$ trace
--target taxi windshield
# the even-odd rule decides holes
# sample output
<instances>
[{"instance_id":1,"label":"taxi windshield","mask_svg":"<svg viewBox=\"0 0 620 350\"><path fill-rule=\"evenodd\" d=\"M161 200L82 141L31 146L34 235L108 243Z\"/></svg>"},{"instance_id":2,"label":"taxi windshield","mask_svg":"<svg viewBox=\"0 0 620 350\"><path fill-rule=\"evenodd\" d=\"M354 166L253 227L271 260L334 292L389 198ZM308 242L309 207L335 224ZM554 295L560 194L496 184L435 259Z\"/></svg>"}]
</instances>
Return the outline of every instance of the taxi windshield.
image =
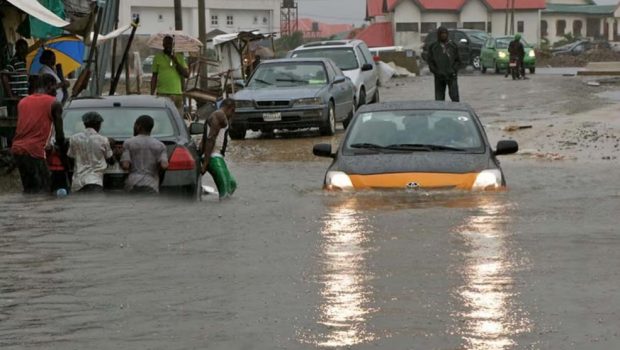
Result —
<instances>
[{"instance_id":1,"label":"taxi windshield","mask_svg":"<svg viewBox=\"0 0 620 350\"><path fill-rule=\"evenodd\" d=\"M471 114L466 111L440 110L418 110L412 111L393 111L370 112L361 114L357 117L345 144L345 149L351 151L364 150L369 151L452 151L477 153L484 151L484 144L477 124Z\"/></svg>"}]
</instances>

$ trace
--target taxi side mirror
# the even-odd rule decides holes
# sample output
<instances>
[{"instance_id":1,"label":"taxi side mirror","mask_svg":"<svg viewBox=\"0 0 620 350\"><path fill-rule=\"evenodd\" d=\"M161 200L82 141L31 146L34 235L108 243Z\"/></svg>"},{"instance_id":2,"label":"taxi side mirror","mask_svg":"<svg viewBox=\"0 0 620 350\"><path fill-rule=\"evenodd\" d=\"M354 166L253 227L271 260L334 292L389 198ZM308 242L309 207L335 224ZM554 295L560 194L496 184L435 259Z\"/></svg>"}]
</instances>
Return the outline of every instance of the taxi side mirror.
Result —
<instances>
[{"instance_id":1,"label":"taxi side mirror","mask_svg":"<svg viewBox=\"0 0 620 350\"><path fill-rule=\"evenodd\" d=\"M335 156L332 152L332 148L331 144L318 144L313 147L313 153L315 156L322 157L335 158Z\"/></svg>"},{"instance_id":2,"label":"taxi side mirror","mask_svg":"<svg viewBox=\"0 0 620 350\"><path fill-rule=\"evenodd\" d=\"M498 142L496 149L494 153L496 155L505 155L517 153L519 148L517 142L513 140L503 140Z\"/></svg>"}]
</instances>

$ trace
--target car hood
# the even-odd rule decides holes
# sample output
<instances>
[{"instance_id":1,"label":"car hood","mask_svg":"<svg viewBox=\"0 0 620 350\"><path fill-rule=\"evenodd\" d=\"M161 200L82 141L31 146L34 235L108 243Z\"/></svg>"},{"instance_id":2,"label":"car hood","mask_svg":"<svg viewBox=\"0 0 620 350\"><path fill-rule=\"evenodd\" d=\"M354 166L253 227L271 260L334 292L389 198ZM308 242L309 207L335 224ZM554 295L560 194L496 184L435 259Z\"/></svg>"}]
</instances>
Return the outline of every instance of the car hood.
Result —
<instances>
[{"instance_id":1,"label":"car hood","mask_svg":"<svg viewBox=\"0 0 620 350\"><path fill-rule=\"evenodd\" d=\"M272 99L279 100L286 100L318 96L322 90L326 88L326 86L307 86L297 87L275 88L264 88L258 89L246 88L236 93L233 98L239 100L268 100Z\"/></svg>"},{"instance_id":2,"label":"car hood","mask_svg":"<svg viewBox=\"0 0 620 350\"><path fill-rule=\"evenodd\" d=\"M468 153L436 152L388 153L364 155L340 155L331 170L343 171L348 174L366 175L390 173L412 173L416 172L431 173L458 173L458 174L479 172L486 169L490 168L492 163L488 152L478 154Z\"/></svg>"}]
</instances>

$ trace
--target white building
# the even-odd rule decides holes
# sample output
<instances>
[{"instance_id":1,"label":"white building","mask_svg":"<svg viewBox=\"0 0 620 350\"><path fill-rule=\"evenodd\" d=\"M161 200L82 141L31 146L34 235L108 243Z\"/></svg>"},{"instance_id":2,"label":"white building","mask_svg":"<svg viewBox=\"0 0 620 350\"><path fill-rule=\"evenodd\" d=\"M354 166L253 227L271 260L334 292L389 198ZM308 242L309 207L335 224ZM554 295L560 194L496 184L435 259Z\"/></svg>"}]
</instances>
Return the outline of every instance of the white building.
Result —
<instances>
[{"instance_id":1,"label":"white building","mask_svg":"<svg viewBox=\"0 0 620 350\"><path fill-rule=\"evenodd\" d=\"M206 0L206 28L207 33L217 29L227 33L257 29L264 32L280 32L280 0ZM148 35L175 29L173 0L120 0L119 20L121 25L129 24L133 16L140 15L140 26L136 34ZM182 0L183 32L198 38L198 13L197 0Z\"/></svg>"}]
</instances>

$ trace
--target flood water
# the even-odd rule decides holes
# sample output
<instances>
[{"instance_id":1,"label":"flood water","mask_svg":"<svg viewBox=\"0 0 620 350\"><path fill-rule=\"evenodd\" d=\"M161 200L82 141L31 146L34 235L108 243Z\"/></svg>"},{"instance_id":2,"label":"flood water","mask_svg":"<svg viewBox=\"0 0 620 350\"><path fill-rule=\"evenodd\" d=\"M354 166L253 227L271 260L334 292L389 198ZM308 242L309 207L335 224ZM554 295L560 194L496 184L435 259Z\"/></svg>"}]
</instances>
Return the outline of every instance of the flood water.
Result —
<instances>
[{"instance_id":1,"label":"flood water","mask_svg":"<svg viewBox=\"0 0 620 350\"><path fill-rule=\"evenodd\" d=\"M511 191L497 194L445 193L384 193L332 194L321 191L322 179L329 162L311 157L311 145L330 138L307 137L299 139L250 140L232 143L231 168L240 185L233 199L220 203L208 196L198 204L124 197L54 199L4 195L0 204L0 347L4 349L310 349L314 348L449 349L619 349L620 290L620 235L617 216L620 210L617 163L537 162L508 157L502 162Z\"/></svg>"}]
</instances>

